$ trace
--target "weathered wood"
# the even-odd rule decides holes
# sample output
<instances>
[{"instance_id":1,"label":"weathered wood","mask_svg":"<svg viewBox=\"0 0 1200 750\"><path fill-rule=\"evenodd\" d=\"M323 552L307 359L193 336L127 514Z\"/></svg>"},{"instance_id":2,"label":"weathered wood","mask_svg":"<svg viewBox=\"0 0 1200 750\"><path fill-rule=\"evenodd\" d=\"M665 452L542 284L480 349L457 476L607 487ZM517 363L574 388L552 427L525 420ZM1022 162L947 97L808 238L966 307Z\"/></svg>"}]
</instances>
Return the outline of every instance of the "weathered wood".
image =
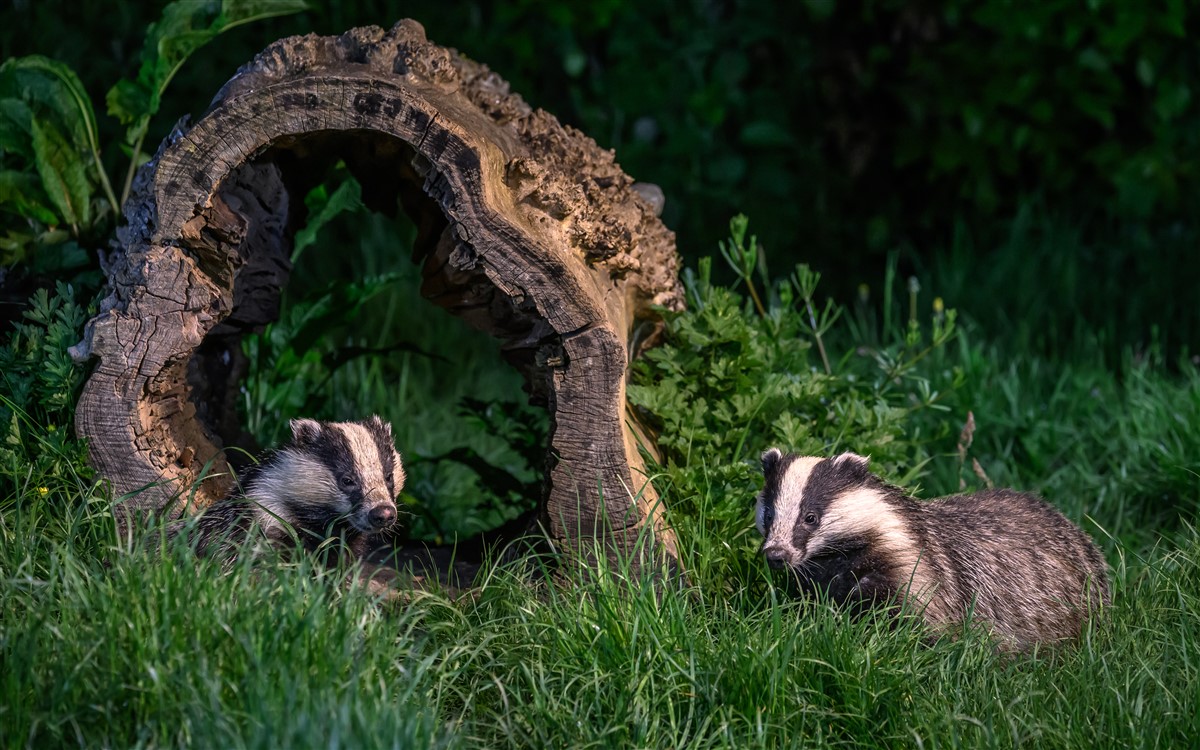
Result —
<instances>
[{"instance_id":1,"label":"weathered wood","mask_svg":"<svg viewBox=\"0 0 1200 750\"><path fill-rule=\"evenodd\" d=\"M305 36L282 40L262 52L221 90L208 113L190 128L178 127L140 174L116 251L107 263L111 292L74 353L100 359L77 408L77 432L88 439L93 463L133 508L163 510L188 497L200 508L225 494L230 480L220 446L241 432L231 401L241 374L240 337L276 317L280 289L286 284L291 234L301 217L298 196L340 157L362 183L367 205L386 212L401 207L419 227L415 259L423 264L423 296L502 340L505 357L525 375L532 397L547 405L552 422L543 519L556 538L571 542L594 534L628 551L637 535L652 530L657 548L674 557L674 538L663 522L626 413L624 388L634 331L659 322L655 308L682 306L673 236L656 217L662 194L638 187L593 140L527 104L486 67L427 41L419 23L403 20L389 31L367 26L336 37ZM196 484L209 463L214 476Z\"/></svg>"}]
</instances>

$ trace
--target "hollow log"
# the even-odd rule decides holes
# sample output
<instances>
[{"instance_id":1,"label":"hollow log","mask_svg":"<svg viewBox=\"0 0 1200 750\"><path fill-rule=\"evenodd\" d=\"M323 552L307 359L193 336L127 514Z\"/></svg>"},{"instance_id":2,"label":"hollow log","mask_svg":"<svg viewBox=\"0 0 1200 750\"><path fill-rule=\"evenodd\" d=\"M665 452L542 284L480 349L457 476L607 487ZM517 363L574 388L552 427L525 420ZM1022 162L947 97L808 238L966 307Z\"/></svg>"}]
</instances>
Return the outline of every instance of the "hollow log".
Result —
<instances>
[{"instance_id":1,"label":"hollow log","mask_svg":"<svg viewBox=\"0 0 1200 750\"><path fill-rule=\"evenodd\" d=\"M91 460L129 509L162 511L203 507L228 493L232 478L221 449L242 434L234 405L243 366L241 337L277 318L281 290L288 281L292 236L303 219L303 196L340 158L363 185L365 203L375 210L407 212L419 229L413 259L422 264L422 296L501 340L504 357L524 374L531 398L545 405L552 419L541 517L552 535L577 550L579 539L608 540L610 552L632 550L640 537L673 559L676 549L638 449L655 450L626 413L625 385L629 362L661 323L657 309L682 307L673 235L657 217L662 195L633 181L593 140L529 105L489 68L426 40L421 25L406 19L387 32L377 27L356 28L336 38L311 35L280 40L263 51L220 90L208 112L191 127L183 120L138 175L112 255L104 260L110 291L73 354L98 360L76 409L77 433L88 440Z\"/></svg>"}]
</instances>

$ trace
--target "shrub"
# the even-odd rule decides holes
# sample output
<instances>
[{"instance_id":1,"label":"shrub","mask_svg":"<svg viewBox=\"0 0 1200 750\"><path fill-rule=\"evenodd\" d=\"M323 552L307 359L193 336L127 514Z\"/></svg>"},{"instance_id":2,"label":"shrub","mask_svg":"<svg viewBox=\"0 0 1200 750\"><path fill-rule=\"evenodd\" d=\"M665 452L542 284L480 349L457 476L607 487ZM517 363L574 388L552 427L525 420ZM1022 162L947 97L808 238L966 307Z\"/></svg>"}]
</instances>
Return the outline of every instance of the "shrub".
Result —
<instances>
[{"instance_id":1,"label":"shrub","mask_svg":"<svg viewBox=\"0 0 1200 750\"><path fill-rule=\"evenodd\" d=\"M705 547L706 559L692 561L692 569L712 583L746 577L733 571L750 561L758 540L752 525L752 503L761 481L756 455L771 445L814 456L849 450L871 456L874 470L902 484L911 484L922 474L931 435L909 430L911 414L936 407L940 397L918 365L933 352L939 352L954 335L954 311L936 312L928 343L913 310L905 330L888 331L886 346L866 344L864 327L858 327L858 342L849 330L833 331L844 311L829 301L819 314L812 300L819 277L803 265L764 296L753 281L761 260L756 238L747 239L745 217L731 221L731 241L721 249L747 287L748 298L711 282L711 260L701 259L697 273L685 272L689 310L667 316L665 343L636 363L628 395L656 435L661 455L661 483L672 520L685 543ZM826 349L837 341L846 349L832 357Z\"/></svg>"}]
</instances>

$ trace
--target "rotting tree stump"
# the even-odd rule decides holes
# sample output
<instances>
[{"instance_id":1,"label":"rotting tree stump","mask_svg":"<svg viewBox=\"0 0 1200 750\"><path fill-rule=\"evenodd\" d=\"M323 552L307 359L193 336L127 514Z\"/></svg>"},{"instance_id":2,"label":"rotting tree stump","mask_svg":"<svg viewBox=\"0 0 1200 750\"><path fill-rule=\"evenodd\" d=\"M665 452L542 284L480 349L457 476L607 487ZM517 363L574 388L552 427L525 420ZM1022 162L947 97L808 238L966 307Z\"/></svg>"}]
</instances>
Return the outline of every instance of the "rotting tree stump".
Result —
<instances>
[{"instance_id":1,"label":"rotting tree stump","mask_svg":"<svg viewBox=\"0 0 1200 750\"><path fill-rule=\"evenodd\" d=\"M662 521L657 495L646 476L638 445L654 450L626 413L625 385L628 363L662 325L654 307L682 307L673 234L659 221L653 186L637 186L596 142L527 104L487 67L428 41L420 24L406 19L387 32L377 27L356 28L338 37L300 36L273 43L222 88L207 113L190 129L182 120L137 178L117 247L105 263L110 292L73 353L77 359L99 359L76 409L77 433L88 440L91 460L129 510L168 512L185 505L199 509L227 494L233 482L221 446L237 443L241 431L234 401L244 368L240 338L277 318L281 290L289 278L292 236L305 217L302 196L342 159L362 185L365 203L375 211L406 211L418 228L413 260L422 264L422 296L501 340L503 354L525 377L531 399L546 406L552 419L541 517L553 537L578 550L577 540L599 537L614 551L630 549L648 531L654 550L675 558L674 537Z\"/></svg>"}]
</instances>

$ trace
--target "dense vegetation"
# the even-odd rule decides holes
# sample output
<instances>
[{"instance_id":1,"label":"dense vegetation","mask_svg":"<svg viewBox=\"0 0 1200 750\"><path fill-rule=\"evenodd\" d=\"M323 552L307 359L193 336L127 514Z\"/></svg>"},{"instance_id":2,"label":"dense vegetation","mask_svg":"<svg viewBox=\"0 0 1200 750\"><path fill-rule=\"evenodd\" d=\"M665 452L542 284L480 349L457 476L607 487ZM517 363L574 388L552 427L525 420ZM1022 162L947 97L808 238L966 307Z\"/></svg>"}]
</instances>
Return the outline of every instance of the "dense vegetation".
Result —
<instances>
[{"instance_id":1,"label":"dense vegetation","mask_svg":"<svg viewBox=\"0 0 1200 750\"><path fill-rule=\"evenodd\" d=\"M146 25L159 20L160 3L104 4L43 0L10 3L0 13L0 55L42 54L70 64L93 101L103 102L115 80L140 78L116 100L123 119L98 116L100 154L119 197L141 116L153 104L142 145L151 149L182 113L200 113L235 69L272 41L288 34L335 34L357 25L383 25L411 15L425 24L430 38L490 64L530 100L616 150L630 175L662 185L668 197L665 219L679 233L681 251L694 264L723 233L726 219L740 211L752 212L758 233L782 269L804 260L826 275L828 291L846 299L895 250L904 275L937 267L947 248L968 243L984 262L1020 263L1019 246L1007 243L1007 221L1032 204L1077 238L1069 255L1085 257L1089 275L1135 303L1099 313L1117 317L1103 352L1114 361L1158 324L1163 343L1175 352L1200 332L1190 299L1200 272L1189 260L1200 237L1194 221L1200 189L1200 96L1195 95L1200 59L1194 52L1200 12L1180 0L1154 4L1131 0L1073 3L864 0L778 4L756 0L606 0L578 4L570 0L483 0L417 5L399 0L316 2L303 12L236 26L228 22L301 7L298 0L224 3L244 10L224 17L222 41L198 49L191 63L169 70L161 62L205 39L221 1L191 0L172 20L188 32L181 45L169 40L164 57L143 54ZM1007 289L972 312L992 328L1002 326L1019 290ZM949 306L961 306L964 290L942 289ZM169 71L171 86L156 97L149 89ZM11 247L0 247L0 265L10 264Z\"/></svg>"},{"instance_id":2,"label":"dense vegetation","mask_svg":"<svg viewBox=\"0 0 1200 750\"><path fill-rule=\"evenodd\" d=\"M1196 21L1187 5L946 3L936 12L897 0L805 4L564 2L464 3L425 8L349 2L264 21L297 5L285 0L172 4L138 53L156 7L73 5L64 26L61 3L14 3L1 24L0 131L1 282L9 305L0 337L0 746L487 747L888 746L1187 747L1200 733L1200 539L1193 525L1200 488L1200 387L1194 206L1197 108L1188 87L1197 61L1185 41ZM613 147L632 174L663 184L687 261L688 312L669 318L666 343L636 365L629 396L664 452L656 479L681 540L688 586L664 591L617 571L532 584L522 567L493 569L475 598L457 601L435 592L386 605L306 561L266 560L225 573L145 529L132 539L117 534L106 489L89 470L70 424L84 369L67 356L99 291L98 251L110 235L125 175L180 112L199 108L239 62L284 31L336 32L356 23L389 23L403 13L423 18L432 35L494 65L530 97ZM418 272L406 259L411 228L365 212L355 183L336 172L312 193L281 320L245 344L253 366L244 386L245 422L264 446L276 442L287 417L385 415L409 464L408 531L440 540L494 526L534 503L546 418L527 404L490 340L417 300ZM788 599L758 559L751 512L758 452L771 443L820 454L847 448L872 455L875 469L926 497L992 483L1040 492L1096 537L1113 568L1114 604L1077 648L1006 659L977 632L927 646L919 631ZM97 117L91 104L124 75L108 102L120 119ZM72 64L23 57L37 51Z\"/></svg>"}]
</instances>

